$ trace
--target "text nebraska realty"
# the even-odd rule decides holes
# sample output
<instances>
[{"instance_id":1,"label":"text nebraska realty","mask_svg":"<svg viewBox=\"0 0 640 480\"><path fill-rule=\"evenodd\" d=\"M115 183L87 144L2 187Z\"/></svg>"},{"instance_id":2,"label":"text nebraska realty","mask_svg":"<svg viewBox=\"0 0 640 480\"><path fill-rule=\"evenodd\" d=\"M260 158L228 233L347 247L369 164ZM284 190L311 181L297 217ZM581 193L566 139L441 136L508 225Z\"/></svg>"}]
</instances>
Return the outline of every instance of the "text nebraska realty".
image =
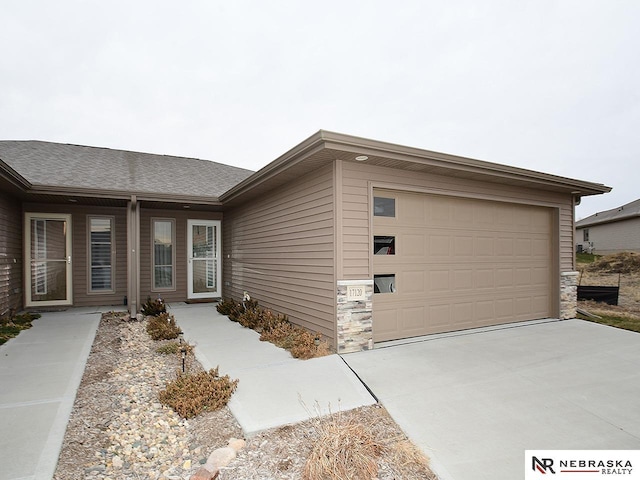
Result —
<instances>
[{"instance_id":1,"label":"text nebraska realty","mask_svg":"<svg viewBox=\"0 0 640 480\"><path fill-rule=\"evenodd\" d=\"M559 460L559 467L561 471L568 469L590 469L598 469L598 472L602 474L631 474L633 466L630 460Z\"/></svg>"},{"instance_id":2,"label":"text nebraska realty","mask_svg":"<svg viewBox=\"0 0 640 480\"><path fill-rule=\"evenodd\" d=\"M562 473L599 473L605 475L615 474L624 475L631 475L633 466L630 460L587 460L581 459L559 460L556 467L552 458L539 458L532 456L533 469L541 473L545 473L549 472L553 474L557 473L555 469Z\"/></svg>"}]
</instances>

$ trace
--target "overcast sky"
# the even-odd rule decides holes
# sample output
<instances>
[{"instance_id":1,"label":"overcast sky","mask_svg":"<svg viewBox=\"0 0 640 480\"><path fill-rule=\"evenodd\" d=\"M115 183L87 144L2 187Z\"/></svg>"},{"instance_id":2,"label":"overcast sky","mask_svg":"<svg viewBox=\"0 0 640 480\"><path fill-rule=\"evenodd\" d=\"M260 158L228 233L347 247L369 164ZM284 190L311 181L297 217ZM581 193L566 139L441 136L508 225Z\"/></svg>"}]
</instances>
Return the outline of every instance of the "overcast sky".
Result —
<instances>
[{"instance_id":1,"label":"overcast sky","mask_svg":"<svg viewBox=\"0 0 640 480\"><path fill-rule=\"evenodd\" d=\"M33 139L202 158L257 170L320 129L501 163L605 184L614 188L610 194L584 198L577 210L578 219L640 198L640 0L452 0L378 1L156 0L3 0L0 9L0 139Z\"/></svg>"}]
</instances>

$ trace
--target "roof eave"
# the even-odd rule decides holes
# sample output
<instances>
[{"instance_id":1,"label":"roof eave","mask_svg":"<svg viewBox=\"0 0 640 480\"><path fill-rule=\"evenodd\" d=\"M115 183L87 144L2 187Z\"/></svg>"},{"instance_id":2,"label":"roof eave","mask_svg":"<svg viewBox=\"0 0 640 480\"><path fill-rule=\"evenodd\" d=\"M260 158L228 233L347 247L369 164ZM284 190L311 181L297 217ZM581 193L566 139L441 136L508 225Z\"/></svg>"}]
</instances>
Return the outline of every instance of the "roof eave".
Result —
<instances>
[{"instance_id":1,"label":"roof eave","mask_svg":"<svg viewBox=\"0 0 640 480\"><path fill-rule=\"evenodd\" d=\"M323 131L319 131L282 155L261 169L251 175L227 191L223 193L220 197L221 202L225 203L233 201L252 188L267 181L285 171L294 165L302 161L310 154L322 148L323 148Z\"/></svg>"},{"instance_id":2,"label":"roof eave","mask_svg":"<svg viewBox=\"0 0 640 480\"><path fill-rule=\"evenodd\" d=\"M39 185L29 189L28 193L34 195L49 195L65 197L79 197L98 198L122 200L129 200L134 196L139 201L178 203L189 203L218 206L222 204L219 198L211 196L181 195L140 191L109 190L81 188L65 188Z\"/></svg>"},{"instance_id":3,"label":"roof eave","mask_svg":"<svg viewBox=\"0 0 640 480\"><path fill-rule=\"evenodd\" d=\"M445 169L451 171L467 172L494 179L515 180L539 188L564 191L577 197L601 194L611 191L611 187L601 184L553 175L521 168L410 147L321 130L316 133L263 168L221 195L220 200L224 203L232 202L255 187L266 182L290 168L301 163L313 153L323 149L334 149L360 155L381 156L409 163L417 163Z\"/></svg>"},{"instance_id":4,"label":"roof eave","mask_svg":"<svg viewBox=\"0 0 640 480\"><path fill-rule=\"evenodd\" d=\"M31 183L6 163L0 159L0 174L4 180L11 184L13 187L18 188L22 190L26 190L32 187Z\"/></svg>"}]
</instances>

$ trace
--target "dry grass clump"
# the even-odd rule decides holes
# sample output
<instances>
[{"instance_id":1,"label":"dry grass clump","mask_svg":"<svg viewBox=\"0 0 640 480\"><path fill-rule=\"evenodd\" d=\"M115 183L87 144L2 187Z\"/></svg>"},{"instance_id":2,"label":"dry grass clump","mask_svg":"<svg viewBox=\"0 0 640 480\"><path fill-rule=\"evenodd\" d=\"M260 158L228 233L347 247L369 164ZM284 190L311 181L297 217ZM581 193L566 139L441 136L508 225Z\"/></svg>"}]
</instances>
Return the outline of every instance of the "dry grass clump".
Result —
<instances>
[{"instance_id":1,"label":"dry grass clump","mask_svg":"<svg viewBox=\"0 0 640 480\"><path fill-rule=\"evenodd\" d=\"M430 479L437 480L436 475L431 472L429 465L429 460L426 455L415 446L411 441L406 438L399 438L385 442L385 450L391 462L400 467L411 467L421 472L428 472L427 475L431 474Z\"/></svg>"},{"instance_id":2,"label":"dry grass clump","mask_svg":"<svg viewBox=\"0 0 640 480\"><path fill-rule=\"evenodd\" d=\"M166 312L149 318L146 329L148 334L150 335L153 340L171 340L177 338L181 331L177 325L174 316Z\"/></svg>"},{"instance_id":3,"label":"dry grass clump","mask_svg":"<svg viewBox=\"0 0 640 480\"><path fill-rule=\"evenodd\" d=\"M586 266L586 270L590 272L613 273L629 274L632 273L640 273L640 254L632 252L621 252L600 257L593 262Z\"/></svg>"},{"instance_id":4,"label":"dry grass clump","mask_svg":"<svg viewBox=\"0 0 640 480\"><path fill-rule=\"evenodd\" d=\"M213 411L225 407L237 387L238 380L231 380L228 375L218 377L218 367L207 372L203 371L198 373L178 373L176 380L168 383L165 389L158 394L160 402L171 407L180 415L185 418L191 418L204 411Z\"/></svg>"},{"instance_id":5,"label":"dry grass clump","mask_svg":"<svg viewBox=\"0 0 640 480\"><path fill-rule=\"evenodd\" d=\"M338 414L324 419L318 419L316 426L319 436L305 464L302 476L302 480L317 480L340 479L349 480L374 479L378 473L378 459L383 451L383 446L375 440L366 427L355 421L353 417L346 415Z\"/></svg>"}]
</instances>

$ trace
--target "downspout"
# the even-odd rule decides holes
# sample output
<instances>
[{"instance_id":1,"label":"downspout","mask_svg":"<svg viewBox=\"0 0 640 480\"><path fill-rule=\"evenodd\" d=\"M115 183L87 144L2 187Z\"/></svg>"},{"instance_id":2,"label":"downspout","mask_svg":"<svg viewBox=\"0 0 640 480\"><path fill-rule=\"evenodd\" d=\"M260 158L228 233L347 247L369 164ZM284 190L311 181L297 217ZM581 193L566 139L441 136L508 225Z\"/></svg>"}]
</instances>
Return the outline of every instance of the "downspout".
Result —
<instances>
[{"instance_id":1,"label":"downspout","mask_svg":"<svg viewBox=\"0 0 640 480\"><path fill-rule=\"evenodd\" d=\"M128 287L127 285L129 313L135 316L138 312L140 304L139 298L140 290L139 270L140 258L139 248L140 244L140 220L139 216L140 208L135 195L131 195L131 199L128 203L127 216L127 223L128 227L127 232L128 256Z\"/></svg>"}]
</instances>

